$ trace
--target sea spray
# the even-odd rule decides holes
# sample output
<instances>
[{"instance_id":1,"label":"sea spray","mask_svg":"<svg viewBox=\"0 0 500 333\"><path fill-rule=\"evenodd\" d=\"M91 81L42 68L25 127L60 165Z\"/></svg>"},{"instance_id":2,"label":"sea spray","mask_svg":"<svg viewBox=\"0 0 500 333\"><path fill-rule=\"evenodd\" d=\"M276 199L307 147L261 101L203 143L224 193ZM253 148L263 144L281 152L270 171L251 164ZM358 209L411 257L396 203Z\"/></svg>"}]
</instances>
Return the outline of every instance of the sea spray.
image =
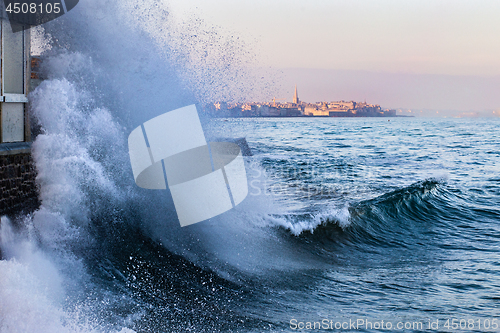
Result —
<instances>
[{"instance_id":1,"label":"sea spray","mask_svg":"<svg viewBox=\"0 0 500 333\"><path fill-rule=\"evenodd\" d=\"M321 212L317 213L303 215L293 214L285 214L281 216L277 215L270 215L268 218L271 226L278 226L289 230L293 235L298 236L305 232L314 233L314 231L318 226L325 225L329 223L338 225L342 229L349 227L351 221L350 216L349 207L347 204L341 208L328 208Z\"/></svg>"}]
</instances>

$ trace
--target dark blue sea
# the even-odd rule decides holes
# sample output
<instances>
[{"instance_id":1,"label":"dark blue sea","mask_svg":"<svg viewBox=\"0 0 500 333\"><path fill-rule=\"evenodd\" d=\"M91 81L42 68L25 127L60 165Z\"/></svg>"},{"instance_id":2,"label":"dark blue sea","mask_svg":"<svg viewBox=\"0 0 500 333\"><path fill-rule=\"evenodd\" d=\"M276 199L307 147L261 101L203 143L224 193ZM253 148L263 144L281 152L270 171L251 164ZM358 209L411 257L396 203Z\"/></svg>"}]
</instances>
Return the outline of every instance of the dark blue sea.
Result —
<instances>
[{"instance_id":1,"label":"dark blue sea","mask_svg":"<svg viewBox=\"0 0 500 333\"><path fill-rule=\"evenodd\" d=\"M246 138L254 156L246 157L250 196L234 210L196 225L180 229L167 194L127 193L106 183L105 171L86 160L77 162L74 151L59 157L38 157L41 173L46 172L43 163L62 164L65 169L92 170L98 182L80 182L76 189L54 188L54 181L40 179L44 203L36 214L16 220L2 219L2 251L7 258L0 262L3 312L12 317L4 318L2 332L33 332L29 322L43 321L52 332L188 332L403 331L407 332L456 331L498 331L500 210L500 140L498 119L382 118L236 118L209 120L205 125L208 132ZM37 137L37 154L52 149L60 139L47 134ZM86 206L74 216L60 209L75 201ZM74 197L76 192L86 197L52 200L61 193ZM24 315L31 319L21 325Z\"/></svg>"},{"instance_id":2,"label":"dark blue sea","mask_svg":"<svg viewBox=\"0 0 500 333\"><path fill-rule=\"evenodd\" d=\"M265 261L278 261L278 269L269 268L264 277L251 280L253 296L260 299L243 307L254 317L269 323L272 331L295 331L301 321L306 329L308 322L322 322L321 328L335 328L354 320L359 331L376 331L368 322L390 331L387 323L397 330L397 324L408 325L404 331L432 331L438 320L439 331L488 331L488 323L497 332L499 290L500 186L500 140L498 119L365 118L267 119L216 120L217 126L230 127L237 135L246 136L255 154L253 160L266 174L266 196L283 211L269 214L274 223L266 229L285 254L270 253L263 255Z\"/></svg>"}]
</instances>

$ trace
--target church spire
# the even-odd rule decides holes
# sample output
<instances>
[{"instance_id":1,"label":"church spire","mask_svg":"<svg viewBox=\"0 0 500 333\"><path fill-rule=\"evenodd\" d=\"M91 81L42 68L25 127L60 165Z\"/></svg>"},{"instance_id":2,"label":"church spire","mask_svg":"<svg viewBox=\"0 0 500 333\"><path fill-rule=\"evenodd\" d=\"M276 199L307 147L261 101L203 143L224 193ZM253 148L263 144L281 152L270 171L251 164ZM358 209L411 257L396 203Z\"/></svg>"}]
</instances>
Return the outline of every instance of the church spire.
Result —
<instances>
[{"instance_id":1,"label":"church spire","mask_svg":"<svg viewBox=\"0 0 500 333\"><path fill-rule=\"evenodd\" d=\"M293 98L293 103L295 104L299 104L300 102L298 95L297 89L297 85L295 85L295 90Z\"/></svg>"}]
</instances>

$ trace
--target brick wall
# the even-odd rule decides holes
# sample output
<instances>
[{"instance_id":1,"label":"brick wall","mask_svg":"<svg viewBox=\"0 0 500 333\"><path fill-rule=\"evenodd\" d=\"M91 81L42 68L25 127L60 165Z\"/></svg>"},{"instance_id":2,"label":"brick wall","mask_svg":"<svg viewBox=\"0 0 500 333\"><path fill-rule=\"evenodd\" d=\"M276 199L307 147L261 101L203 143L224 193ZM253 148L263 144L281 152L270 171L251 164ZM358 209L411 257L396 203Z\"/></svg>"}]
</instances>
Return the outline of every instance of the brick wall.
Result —
<instances>
[{"instance_id":1,"label":"brick wall","mask_svg":"<svg viewBox=\"0 0 500 333\"><path fill-rule=\"evenodd\" d=\"M27 153L22 154L8 155L0 156L0 215L5 214L13 214L22 211L27 211L35 209L39 204L38 197L38 193L35 181L36 174L31 155Z\"/></svg>"}]
</instances>

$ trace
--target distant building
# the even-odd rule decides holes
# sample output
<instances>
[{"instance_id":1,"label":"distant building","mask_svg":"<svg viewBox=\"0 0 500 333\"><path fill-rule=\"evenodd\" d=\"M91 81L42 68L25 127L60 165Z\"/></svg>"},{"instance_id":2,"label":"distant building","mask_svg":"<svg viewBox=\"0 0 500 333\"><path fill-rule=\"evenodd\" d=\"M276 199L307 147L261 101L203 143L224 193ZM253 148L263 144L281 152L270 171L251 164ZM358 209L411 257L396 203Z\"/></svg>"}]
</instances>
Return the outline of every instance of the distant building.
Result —
<instances>
[{"instance_id":1,"label":"distant building","mask_svg":"<svg viewBox=\"0 0 500 333\"><path fill-rule=\"evenodd\" d=\"M297 85L295 85L295 90L293 98L293 103L296 105L300 104L300 102L297 90Z\"/></svg>"},{"instance_id":2,"label":"distant building","mask_svg":"<svg viewBox=\"0 0 500 333\"><path fill-rule=\"evenodd\" d=\"M396 111L387 109L382 110L380 105L369 104L365 102L345 101L344 100L327 102L325 101L313 103L306 103L299 100L297 86L295 86L293 102L289 102L277 103L275 97L272 102L258 103L260 102L235 103L217 102L206 106L204 111L216 117L296 117L305 116L328 117L392 117L396 116Z\"/></svg>"},{"instance_id":3,"label":"distant building","mask_svg":"<svg viewBox=\"0 0 500 333\"><path fill-rule=\"evenodd\" d=\"M328 111L330 117L351 117L355 116L355 113L352 111L354 110L335 110L331 111Z\"/></svg>"},{"instance_id":4,"label":"distant building","mask_svg":"<svg viewBox=\"0 0 500 333\"><path fill-rule=\"evenodd\" d=\"M384 112L384 116L393 117L397 116L396 115L396 110L394 109L386 109Z\"/></svg>"},{"instance_id":5,"label":"distant building","mask_svg":"<svg viewBox=\"0 0 500 333\"><path fill-rule=\"evenodd\" d=\"M304 115L307 116L313 116L316 111L317 111L317 107L315 105L309 104L305 106L304 111Z\"/></svg>"},{"instance_id":6,"label":"distant building","mask_svg":"<svg viewBox=\"0 0 500 333\"><path fill-rule=\"evenodd\" d=\"M302 112L297 107L293 107L291 108L281 108L280 111L280 116L287 117L295 117L302 116Z\"/></svg>"},{"instance_id":7,"label":"distant building","mask_svg":"<svg viewBox=\"0 0 500 333\"><path fill-rule=\"evenodd\" d=\"M355 102L351 101L347 102L343 101L338 101L336 102L332 102L328 103L328 109L331 111L346 111L355 109L359 104L358 104Z\"/></svg>"},{"instance_id":8,"label":"distant building","mask_svg":"<svg viewBox=\"0 0 500 333\"><path fill-rule=\"evenodd\" d=\"M227 102L218 102L214 103L215 110L225 112L223 111L227 111L228 107Z\"/></svg>"},{"instance_id":9,"label":"distant building","mask_svg":"<svg viewBox=\"0 0 500 333\"><path fill-rule=\"evenodd\" d=\"M306 105L304 109L304 115L307 116L329 116L329 111L323 108L319 108L315 105L309 104L310 105Z\"/></svg>"},{"instance_id":10,"label":"distant building","mask_svg":"<svg viewBox=\"0 0 500 333\"><path fill-rule=\"evenodd\" d=\"M276 117L281 115L280 109L279 109L276 107L264 105L261 105L259 109L260 112L260 116L267 117Z\"/></svg>"}]
</instances>

